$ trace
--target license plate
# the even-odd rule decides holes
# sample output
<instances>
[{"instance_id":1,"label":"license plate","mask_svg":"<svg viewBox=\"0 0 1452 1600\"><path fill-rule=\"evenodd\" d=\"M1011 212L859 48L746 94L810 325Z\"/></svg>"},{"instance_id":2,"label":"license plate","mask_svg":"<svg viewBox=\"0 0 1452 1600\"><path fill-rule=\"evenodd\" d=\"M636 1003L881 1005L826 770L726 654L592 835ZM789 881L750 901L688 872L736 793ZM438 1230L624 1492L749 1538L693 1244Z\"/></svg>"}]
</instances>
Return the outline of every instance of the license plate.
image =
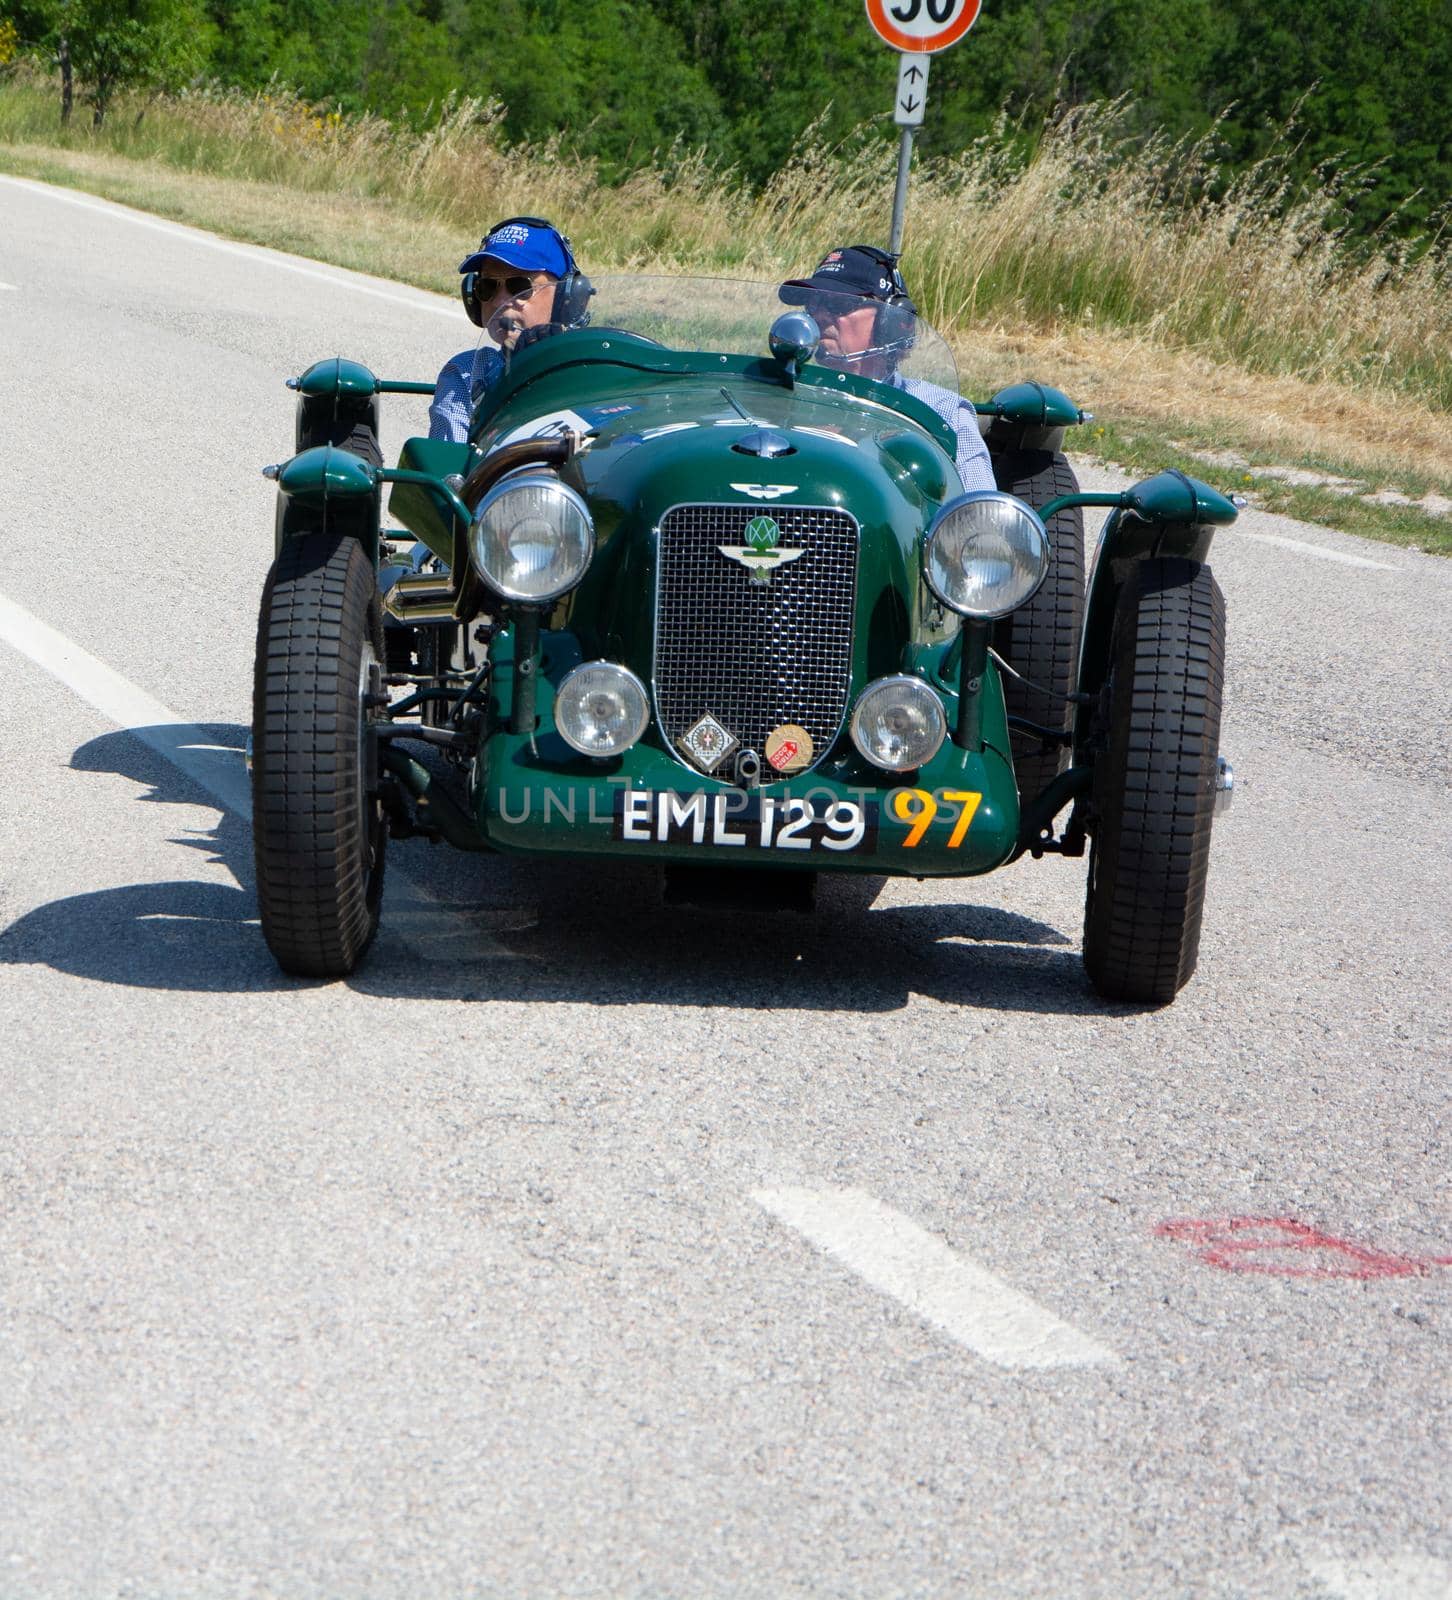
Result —
<instances>
[{"instance_id":1,"label":"license plate","mask_svg":"<svg viewBox=\"0 0 1452 1600\"><path fill-rule=\"evenodd\" d=\"M876 851L877 807L846 799L766 797L724 792L711 793L624 789L614 796L613 838L626 843L688 845L725 850L748 847L783 853L867 854Z\"/></svg>"}]
</instances>

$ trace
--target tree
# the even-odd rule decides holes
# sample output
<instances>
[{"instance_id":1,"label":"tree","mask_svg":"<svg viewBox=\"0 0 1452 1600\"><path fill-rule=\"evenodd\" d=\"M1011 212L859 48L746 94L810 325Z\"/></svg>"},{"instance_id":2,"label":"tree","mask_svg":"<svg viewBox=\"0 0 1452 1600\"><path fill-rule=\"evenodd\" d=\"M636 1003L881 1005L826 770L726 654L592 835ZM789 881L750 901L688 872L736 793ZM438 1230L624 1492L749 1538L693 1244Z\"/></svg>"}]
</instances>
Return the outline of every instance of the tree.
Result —
<instances>
[{"instance_id":1,"label":"tree","mask_svg":"<svg viewBox=\"0 0 1452 1600\"><path fill-rule=\"evenodd\" d=\"M93 126L100 128L117 91L131 87L179 88L207 66L211 32L195 0L51 0L45 8L48 40L62 69L63 89L62 121L69 115L69 75L72 71L93 111Z\"/></svg>"}]
</instances>

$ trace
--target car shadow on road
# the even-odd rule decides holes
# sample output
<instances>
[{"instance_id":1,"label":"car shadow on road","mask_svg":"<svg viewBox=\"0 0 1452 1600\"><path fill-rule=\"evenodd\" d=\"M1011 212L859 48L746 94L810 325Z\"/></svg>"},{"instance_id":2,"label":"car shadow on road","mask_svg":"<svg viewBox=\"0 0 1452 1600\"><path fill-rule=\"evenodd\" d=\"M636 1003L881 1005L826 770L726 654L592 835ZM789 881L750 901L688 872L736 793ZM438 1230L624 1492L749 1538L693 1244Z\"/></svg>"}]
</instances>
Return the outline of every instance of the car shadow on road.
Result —
<instances>
[{"instance_id":1,"label":"car shadow on road","mask_svg":"<svg viewBox=\"0 0 1452 1600\"><path fill-rule=\"evenodd\" d=\"M1099 1000L1086 985L1077 943L1057 927L962 896L970 880L947 880L940 888L953 898L925 904L877 904L885 879L873 876L822 878L815 913L695 910L661 905L659 869L645 863L512 860L408 842L389 853L401 872L386 896L381 936L347 984L369 996L456 1000L786 1010L892 1011L916 994L963 1007L1058 1014L1115 1013L1128 1009ZM0 933L0 964L39 963L99 981L164 990L243 993L293 990L311 985L278 972L262 940L255 903L250 825L232 812L222 812L214 829L173 841L227 867L237 886L202 879L141 883L72 896L35 908ZM130 733L116 732L91 741L74 752L72 769L121 775L143 786L142 803L207 803L202 790ZM217 746L240 753L246 730L224 724L205 730Z\"/></svg>"}]
</instances>

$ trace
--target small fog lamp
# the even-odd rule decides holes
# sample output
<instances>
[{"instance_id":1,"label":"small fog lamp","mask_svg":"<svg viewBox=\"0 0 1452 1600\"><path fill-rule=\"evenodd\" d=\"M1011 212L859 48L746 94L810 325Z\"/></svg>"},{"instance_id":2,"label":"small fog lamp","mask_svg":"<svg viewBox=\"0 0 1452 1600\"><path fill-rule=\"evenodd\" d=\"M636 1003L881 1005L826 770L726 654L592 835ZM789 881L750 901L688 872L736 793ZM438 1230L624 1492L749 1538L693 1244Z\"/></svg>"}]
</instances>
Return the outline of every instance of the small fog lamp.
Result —
<instances>
[{"instance_id":1,"label":"small fog lamp","mask_svg":"<svg viewBox=\"0 0 1452 1600\"><path fill-rule=\"evenodd\" d=\"M901 675L880 679L868 686L856 703L850 723L850 734L856 748L868 762L891 773L916 770L930 760L942 744L946 734L946 720L941 701L929 686L915 677Z\"/></svg>"},{"instance_id":2,"label":"small fog lamp","mask_svg":"<svg viewBox=\"0 0 1452 1600\"><path fill-rule=\"evenodd\" d=\"M587 756L604 757L616 756L633 746L645 731L649 717L648 697L640 680L626 668L606 662L589 662L573 668L562 680L556 694L554 712L556 727L570 747Z\"/></svg>"}]
</instances>

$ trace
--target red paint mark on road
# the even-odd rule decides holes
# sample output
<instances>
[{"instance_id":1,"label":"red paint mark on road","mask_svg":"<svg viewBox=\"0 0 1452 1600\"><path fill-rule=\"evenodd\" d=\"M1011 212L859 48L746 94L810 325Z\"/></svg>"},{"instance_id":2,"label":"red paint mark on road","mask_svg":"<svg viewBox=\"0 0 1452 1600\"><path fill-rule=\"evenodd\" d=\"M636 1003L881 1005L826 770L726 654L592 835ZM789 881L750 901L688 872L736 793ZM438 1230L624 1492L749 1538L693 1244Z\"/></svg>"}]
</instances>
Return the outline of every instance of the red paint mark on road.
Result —
<instances>
[{"instance_id":1,"label":"red paint mark on road","mask_svg":"<svg viewBox=\"0 0 1452 1600\"><path fill-rule=\"evenodd\" d=\"M1192 1245L1199 1260L1222 1270L1297 1278L1365 1280L1423 1275L1434 1266L1452 1265L1452 1258L1417 1258L1386 1252L1327 1234L1291 1218L1241 1216L1211 1219L1183 1219L1161 1222L1154 1234ZM1292 1259L1273 1259L1288 1251Z\"/></svg>"}]
</instances>

